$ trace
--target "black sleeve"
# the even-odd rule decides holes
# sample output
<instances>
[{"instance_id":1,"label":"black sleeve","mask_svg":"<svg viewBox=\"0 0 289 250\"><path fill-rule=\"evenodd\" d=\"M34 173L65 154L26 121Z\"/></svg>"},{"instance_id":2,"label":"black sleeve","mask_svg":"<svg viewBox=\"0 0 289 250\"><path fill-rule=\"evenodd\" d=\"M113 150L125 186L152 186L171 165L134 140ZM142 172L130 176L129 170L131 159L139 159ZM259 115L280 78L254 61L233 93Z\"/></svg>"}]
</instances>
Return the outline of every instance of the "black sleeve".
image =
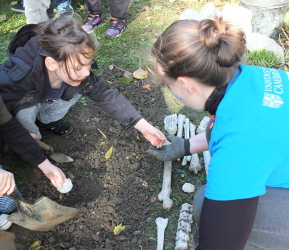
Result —
<instances>
[{"instance_id":1,"label":"black sleeve","mask_svg":"<svg viewBox=\"0 0 289 250\"><path fill-rule=\"evenodd\" d=\"M205 198L204 199L201 215L199 231L199 244L195 250L243 250L252 228L255 218L258 201L258 197L253 198L227 201L218 201Z\"/></svg>"},{"instance_id":2,"label":"black sleeve","mask_svg":"<svg viewBox=\"0 0 289 250\"><path fill-rule=\"evenodd\" d=\"M31 136L27 130L13 117L9 121L5 123L0 125L0 138L6 142L17 154L21 156L23 160L27 161L31 166L35 167L42 163L47 158L42 150L35 140Z\"/></svg>"}]
</instances>

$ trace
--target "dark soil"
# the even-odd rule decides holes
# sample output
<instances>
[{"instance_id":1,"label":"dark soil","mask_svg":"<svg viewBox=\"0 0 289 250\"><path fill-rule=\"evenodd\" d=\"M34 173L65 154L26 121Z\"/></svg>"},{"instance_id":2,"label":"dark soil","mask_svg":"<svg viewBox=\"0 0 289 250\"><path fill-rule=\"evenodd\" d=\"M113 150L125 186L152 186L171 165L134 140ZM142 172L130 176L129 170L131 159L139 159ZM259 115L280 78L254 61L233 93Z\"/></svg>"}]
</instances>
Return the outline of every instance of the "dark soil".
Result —
<instances>
[{"instance_id":1,"label":"dark soil","mask_svg":"<svg viewBox=\"0 0 289 250\"><path fill-rule=\"evenodd\" d=\"M146 152L149 144L137 130L125 131L95 104L89 100L82 100L67 114L66 119L75 130L67 137L58 137L43 132L44 140L53 146L55 152L60 152L74 158L74 163L63 163L58 165L73 182L73 189L67 194L62 194L57 191L39 169L35 169L31 178L31 183L22 191L23 195L29 202L33 203L43 195L62 205L78 208L79 212L77 216L59 225L53 230L46 232L38 232L29 230L14 224L8 231L16 235L17 250L27 250L36 241L41 241L41 249L68 249L72 250L93 249L144 249L151 250L156 248L156 241L148 238L145 234L145 230L151 222L147 222L148 214L152 213L158 209L155 199L156 193L152 193L153 189L160 186L160 180L156 178L155 169L160 167L162 163L149 156ZM155 88L150 91L142 86L150 82L150 80L127 83L116 80L122 77L123 71L116 68L103 72L103 77L111 83L111 87L119 91L130 100L134 107L153 125L162 128L167 111L161 90ZM127 228L118 235L113 234L113 228L121 223ZM104 155L113 145L113 153L110 159L106 160Z\"/></svg>"}]
</instances>

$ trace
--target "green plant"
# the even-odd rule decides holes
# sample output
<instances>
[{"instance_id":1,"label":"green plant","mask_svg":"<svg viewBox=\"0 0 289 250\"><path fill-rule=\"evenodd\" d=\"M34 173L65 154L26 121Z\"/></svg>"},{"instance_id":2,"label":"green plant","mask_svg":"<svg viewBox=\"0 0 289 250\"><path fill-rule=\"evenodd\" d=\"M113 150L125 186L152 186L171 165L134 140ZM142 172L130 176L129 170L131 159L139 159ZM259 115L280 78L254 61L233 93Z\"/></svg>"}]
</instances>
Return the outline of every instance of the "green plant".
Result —
<instances>
[{"instance_id":1,"label":"green plant","mask_svg":"<svg viewBox=\"0 0 289 250\"><path fill-rule=\"evenodd\" d=\"M257 50L249 52L245 57L246 64L250 65L254 65L263 67L278 68L280 67L282 63L282 59L277 55L274 52L263 49L264 50Z\"/></svg>"}]
</instances>

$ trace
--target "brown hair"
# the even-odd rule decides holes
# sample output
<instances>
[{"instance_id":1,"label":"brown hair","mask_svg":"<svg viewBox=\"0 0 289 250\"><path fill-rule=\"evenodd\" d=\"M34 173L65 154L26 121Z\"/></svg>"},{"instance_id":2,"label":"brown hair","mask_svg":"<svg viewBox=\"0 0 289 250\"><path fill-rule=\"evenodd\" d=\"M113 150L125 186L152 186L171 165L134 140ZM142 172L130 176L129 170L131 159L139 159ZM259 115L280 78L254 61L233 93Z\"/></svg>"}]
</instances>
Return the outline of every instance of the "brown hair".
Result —
<instances>
[{"instance_id":1,"label":"brown hair","mask_svg":"<svg viewBox=\"0 0 289 250\"><path fill-rule=\"evenodd\" d=\"M77 60L80 65L82 65L80 59L80 54L88 58L93 58L93 55L97 48L96 40L95 42L91 36L84 31L81 27L73 18L69 17L60 17L48 22L41 25L34 31L39 34L40 34L40 38L38 42L40 46L40 53L42 56L49 57L53 58L55 61L64 63L69 78L70 78L69 74L70 70L67 66L67 61L73 58ZM89 53L85 52L85 48L91 48L93 52Z\"/></svg>"},{"instance_id":2,"label":"brown hair","mask_svg":"<svg viewBox=\"0 0 289 250\"><path fill-rule=\"evenodd\" d=\"M155 63L154 67L157 74L160 74L160 70L165 76L174 79L180 76L186 76L191 77L204 84L211 86L220 86L229 82L234 75L235 71L239 64L240 59L245 50L245 39L244 32L238 28L225 22L220 18L215 17L215 20L206 19L201 21L191 20L179 20L170 25L159 37L155 43L152 50L152 55Z\"/></svg>"}]
</instances>

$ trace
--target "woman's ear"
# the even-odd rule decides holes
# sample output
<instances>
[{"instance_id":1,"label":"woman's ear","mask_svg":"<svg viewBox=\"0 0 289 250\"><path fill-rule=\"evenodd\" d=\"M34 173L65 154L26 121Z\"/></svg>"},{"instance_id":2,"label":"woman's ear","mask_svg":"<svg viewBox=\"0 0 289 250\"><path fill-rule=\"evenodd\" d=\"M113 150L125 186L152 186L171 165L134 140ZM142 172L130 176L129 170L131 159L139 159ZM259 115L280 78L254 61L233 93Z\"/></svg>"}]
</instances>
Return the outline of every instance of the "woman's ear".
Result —
<instances>
[{"instance_id":1,"label":"woman's ear","mask_svg":"<svg viewBox=\"0 0 289 250\"><path fill-rule=\"evenodd\" d=\"M54 59L50 57L46 57L45 60L45 64L46 68L50 71L55 71L57 69L58 65L56 61Z\"/></svg>"},{"instance_id":2,"label":"woman's ear","mask_svg":"<svg viewBox=\"0 0 289 250\"><path fill-rule=\"evenodd\" d=\"M192 94L194 91L193 92L194 88L193 83L191 79L192 78L181 76L177 78L177 80L189 94Z\"/></svg>"}]
</instances>

